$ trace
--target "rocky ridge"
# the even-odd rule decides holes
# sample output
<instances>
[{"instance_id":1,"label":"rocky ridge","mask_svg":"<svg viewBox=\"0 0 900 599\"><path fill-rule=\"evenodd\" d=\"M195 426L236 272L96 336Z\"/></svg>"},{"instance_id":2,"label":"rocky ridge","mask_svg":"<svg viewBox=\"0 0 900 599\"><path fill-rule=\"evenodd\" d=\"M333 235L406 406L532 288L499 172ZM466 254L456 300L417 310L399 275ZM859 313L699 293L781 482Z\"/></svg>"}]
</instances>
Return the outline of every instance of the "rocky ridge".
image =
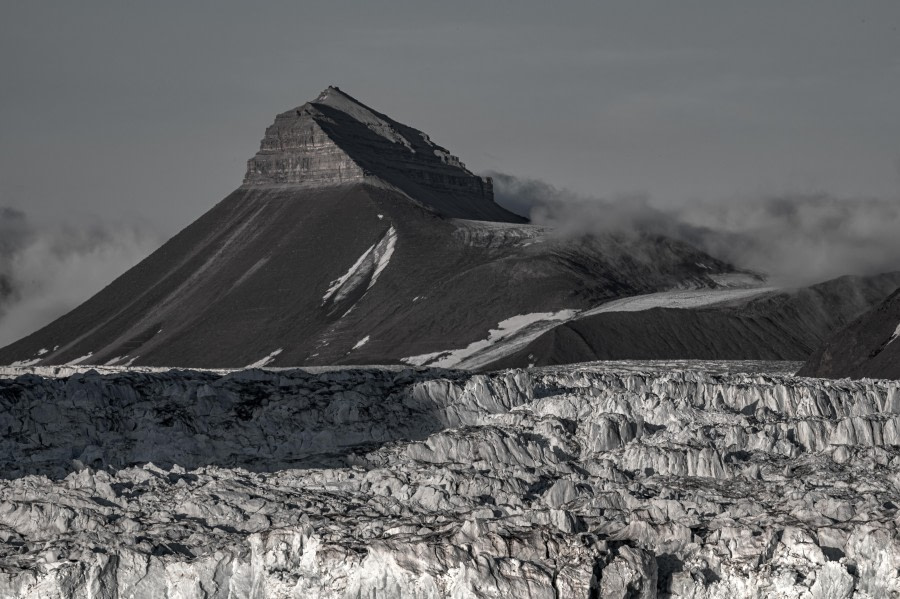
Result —
<instances>
[{"instance_id":1,"label":"rocky ridge","mask_svg":"<svg viewBox=\"0 0 900 599\"><path fill-rule=\"evenodd\" d=\"M0 596L15 598L126 597L216 598L357 597L734 597L875 598L900 594L900 541L897 530L900 447L900 383L881 381L821 381L782 374L795 365L741 364L724 369L721 364L601 363L479 375L443 370L244 371L226 374L196 372L83 374L57 379L28 375L0 381L1 426L5 431L0 452Z\"/></svg>"},{"instance_id":2,"label":"rocky ridge","mask_svg":"<svg viewBox=\"0 0 900 599\"><path fill-rule=\"evenodd\" d=\"M474 175L455 155L431 141L428 135L374 110L336 87L330 86L313 101L277 115L274 123L266 130L259 152L249 160L244 186L277 185L295 185L319 187L364 181L391 185L404 192L411 199L445 216L461 218L482 218L493 221L522 223L528 220L494 204L491 179Z\"/></svg>"}]
</instances>

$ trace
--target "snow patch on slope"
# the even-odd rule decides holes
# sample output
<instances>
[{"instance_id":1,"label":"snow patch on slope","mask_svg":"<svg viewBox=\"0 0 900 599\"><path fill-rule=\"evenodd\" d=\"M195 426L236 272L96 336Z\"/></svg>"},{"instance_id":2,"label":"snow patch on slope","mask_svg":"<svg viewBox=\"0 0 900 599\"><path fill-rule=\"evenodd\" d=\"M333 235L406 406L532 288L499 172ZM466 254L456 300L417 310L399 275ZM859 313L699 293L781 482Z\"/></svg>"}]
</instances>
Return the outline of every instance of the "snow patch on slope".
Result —
<instances>
[{"instance_id":1,"label":"snow patch on slope","mask_svg":"<svg viewBox=\"0 0 900 599\"><path fill-rule=\"evenodd\" d=\"M396 246L397 233L392 225L386 235L376 246L374 251L375 261L375 269L368 287L370 289L376 282L378 278L388 264Z\"/></svg>"},{"instance_id":2,"label":"snow patch on slope","mask_svg":"<svg viewBox=\"0 0 900 599\"><path fill-rule=\"evenodd\" d=\"M746 300L776 291L772 286L755 288L707 289L669 291L630 297L612 301L582 312L570 309L552 313L538 313L515 316L499 323L497 329L490 330L487 338L473 343L462 349L440 351L403 358L403 362L410 365L478 369L521 349L542 334L563 322L605 312L631 312L656 308L696 309L736 300Z\"/></svg>"},{"instance_id":3,"label":"snow patch on slope","mask_svg":"<svg viewBox=\"0 0 900 599\"><path fill-rule=\"evenodd\" d=\"M356 343L353 347L352 350L356 350L362 347L369 341L370 337L371 336L367 335Z\"/></svg>"},{"instance_id":4,"label":"snow patch on slope","mask_svg":"<svg viewBox=\"0 0 900 599\"><path fill-rule=\"evenodd\" d=\"M279 348L260 360L251 364L245 367L248 369L253 368L262 368L266 366L272 362L277 356L283 352L283 349Z\"/></svg>"},{"instance_id":5,"label":"snow patch on slope","mask_svg":"<svg viewBox=\"0 0 900 599\"><path fill-rule=\"evenodd\" d=\"M40 358L31 359L19 360L14 362L9 365L11 367L29 367L35 365L42 360Z\"/></svg>"},{"instance_id":6,"label":"snow patch on slope","mask_svg":"<svg viewBox=\"0 0 900 599\"><path fill-rule=\"evenodd\" d=\"M441 367L475 368L493 361L497 358L513 352L522 347L559 322L570 320L577 314L577 310L566 309L556 312L547 312L518 315L504 320L498 323L498 328L489 330L487 338L470 344L464 348L453 350L448 350L404 358L401 360L411 365Z\"/></svg>"},{"instance_id":7,"label":"snow patch on slope","mask_svg":"<svg viewBox=\"0 0 900 599\"><path fill-rule=\"evenodd\" d=\"M370 256L376 246L374 245L366 250L344 275L333 281L323 297L323 304L333 297L336 302L346 294L346 292L337 296L336 295L347 283L359 278L363 265Z\"/></svg>"},{"instance_id":8,"label":"snow patch on slope","mask_svg":"<svg viewBox=\"0 0 900 599\"><path fill-rule=\"evenodd\" d=\"M357 260L344 275L333 281L323 297L323 306L330 300L336 303L348 296L368 279L367 292L374 285L388 264L396 247L397 237L397 230L391 226L381 240L366 250Z\"/></svg>"},{"instance_id":9,"label":"snow patch on slope","mask_svg":"<svg viewBox=\"0 0 900 599\"><path fill-rule=\"evenodd\" d=\"M896 329L895 330L895 331L888 342L888 344L892 343L894 341L898 338L900 338L900 324L898 324Z\"/></svg>"},{"instance_id":10,"label":"snow patch on slope","mask_svg":"<svg viewBox=\"0 0 900 599\"><path fill-rule=\"evenodd\" d=\"M749 299L776 291L774 287L751 289L705 289L682 291L668 291L636 296L615 300L581 313L581 317L610 312L632 312L643 311L655 308L690 309L709 306L734 300Z\"/></svg>"},{"instance_id":11,"label":"snow patch on slope","mask_svg":"<svg viewBox=\"0 0 900 599\"><path fill-rule=\"evenodd\" d=\"M88 354L71 361L66 364L68 365L78 365L83 363L93 355L93 352L88 352Z\"/></svg>"}]
</instances>

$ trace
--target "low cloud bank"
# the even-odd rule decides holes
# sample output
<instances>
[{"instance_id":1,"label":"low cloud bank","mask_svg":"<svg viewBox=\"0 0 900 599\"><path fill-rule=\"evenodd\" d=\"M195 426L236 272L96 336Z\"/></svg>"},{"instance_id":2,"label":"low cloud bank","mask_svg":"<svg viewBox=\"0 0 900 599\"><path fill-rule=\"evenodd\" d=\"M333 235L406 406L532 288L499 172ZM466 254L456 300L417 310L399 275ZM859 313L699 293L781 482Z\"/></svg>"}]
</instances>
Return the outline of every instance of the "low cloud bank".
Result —
<instances>
[{"instance_id":1,"label":"low cloud bank","mask_svg":"<svg viewBox=\"0 0 900 599\"><path fill-rule=\"evenodd\" d=\"M161 240L153 231L132 225L118 225L111 223L97 223L87 226L41 227L31 222L24 212L0 206L0 348L33 332L72 309L111 282L158 247Z\"/></svg>"},{"instance_id":2,"label":"low cloud bank","mask_svg":"<svg viewBox=\"0 0 900 599\"><path fill-rule=\"evenodd\" d=\"M642 194L607 199L584 196L535 180L522 179L499 173L489 173L494 179L495 197L499 203L518 213L529 216L536 223L555 227L563 236L610 233L666 235L692 244L712 255L741 267L767 274L773 283L785 285L806 285L848 274L864 275L900 270L900 199L839 198L824 194L789 195L738 201L706 202L698 201L667 205L658 204Z\"/></svg>"}]
</instances>

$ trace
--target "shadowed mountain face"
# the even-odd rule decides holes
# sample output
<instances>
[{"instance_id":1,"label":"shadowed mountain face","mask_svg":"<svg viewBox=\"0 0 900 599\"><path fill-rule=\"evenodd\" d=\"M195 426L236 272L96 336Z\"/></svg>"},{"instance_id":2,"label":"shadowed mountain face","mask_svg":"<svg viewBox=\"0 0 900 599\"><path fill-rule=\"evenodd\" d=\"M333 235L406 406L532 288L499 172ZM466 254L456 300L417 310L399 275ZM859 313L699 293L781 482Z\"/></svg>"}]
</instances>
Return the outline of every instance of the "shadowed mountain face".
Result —
<instances>
[{"instance_id":1,"label":"shadowed mountain face","mask_svg":"<svg viewBox=\"0 0 900 599\"><path fill-rule=\"evenodd\" d=\"M314 101L280 115L266 133L259 152L250 160L243 185L145 260L78 308L30 336L0 350L0 363L53 364L71 363L235 367L263 365L396 363L453 348L464 348L490 337L497 327L541 327L611 299L673 288L715 288L717 276L733 268L683 243L659 237L617 236L562 239L493 203L490 181L476 176L423 133L387 118L332 87Z\"/></svg>"},{"instance_id":2,"label":"shadowed mountain face","mask_svg":"<svg viewBox=\"0 0 900 599\"><path fill-rule=\"evenodd\" d=\"M681 359L717 360L805 360L830 336L878 303L900 284L900 271L867 277L846 276L805 288L761 291L758 295L731 300L725 292L722 299L691 309L671 307L672 302L660 302L641 310L617 309L614 303L598 313L584 315L547 331L520 349L490 364L494 368L530 364L541 366L600 360L658 360ZM708 294L713 300L719 292L713 291ZM665 299L666 294L652 296Z\"/></svg>"},{"instance_id":3,"label":"shadowed mountain face","mask_svg":"<svg viewBox=\"0 0 900 599\"><path fill-rule=\"evenodd\" d=\"M900 289L897 289L893 294L829 339L809 360L797 375L828 378L867 378L900 379Z\"/></svg>"}]
</instances>

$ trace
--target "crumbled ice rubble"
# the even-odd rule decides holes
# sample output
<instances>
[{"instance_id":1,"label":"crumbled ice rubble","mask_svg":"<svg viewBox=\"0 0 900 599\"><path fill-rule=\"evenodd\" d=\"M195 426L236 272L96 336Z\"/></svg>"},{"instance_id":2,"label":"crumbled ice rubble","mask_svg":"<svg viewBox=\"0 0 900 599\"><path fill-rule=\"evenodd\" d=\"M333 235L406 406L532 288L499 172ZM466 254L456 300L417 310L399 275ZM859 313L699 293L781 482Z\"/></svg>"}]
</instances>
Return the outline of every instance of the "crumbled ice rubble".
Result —
<instances>
[{"instance_id":1,"label":"crumbled ice rubble","mask_svg":"<svg viewBox=\"0 0 900 599\"><path fill-rule=\"evenodd\" d=\"M522 347L559 322L572 319L579 311L568 309L552 313L533 313L511 317L498 323L498 328L489 330L487 339L476 341L463 348L455 350L448 350L403 358L402 361L408 364L420 366L425 365L440 367L477 368L493 361L498 357L511 353Z\"/></svg>"},{"instance_id":2,"label":"crumbled ice rubble","mask_svg":"<svg viewBox=\"0 0 900 599\"><path fill-rule=\"evenodd\" d=\"M283 349L280 348L275 350L263 358L247 366L248 369L255 368L262 368L268 365L273 362L275 358L283 352Z\"/></svg>"},{"instance_id":3,"label":"crumbled ice rubble","mask_svg":"<svg viewBox=\"0 0 900 599\"><path fill-rule=\"evenodd\" d=\"M197 372L82 374L59 380L26 375L0 384L0 595L10 599L129 598L212 599L514 597L520 599L612 597L719 599L754 598L854 599L892 597L900 593L900 489L900 382L828 381L762 373L706 372L634 363L627 366L581 365L478 375L440 370L245 371L226 375Z\"/></svg>"},{"instance_id":4,"label":"crumbled ice rubble","mask_svg":"<svg viewBox=\"0 0 900 599\"><path fill-rule=\"evenodd\" d=\"M344 275L333 281L323 297L323 305L329 301L338 302L342 300L368 280L367 290L372 287L388 264L396 246L397 236L395 228L391 226L381 240L366 250L357 260Z\"/></svg>"}]
</instances>

